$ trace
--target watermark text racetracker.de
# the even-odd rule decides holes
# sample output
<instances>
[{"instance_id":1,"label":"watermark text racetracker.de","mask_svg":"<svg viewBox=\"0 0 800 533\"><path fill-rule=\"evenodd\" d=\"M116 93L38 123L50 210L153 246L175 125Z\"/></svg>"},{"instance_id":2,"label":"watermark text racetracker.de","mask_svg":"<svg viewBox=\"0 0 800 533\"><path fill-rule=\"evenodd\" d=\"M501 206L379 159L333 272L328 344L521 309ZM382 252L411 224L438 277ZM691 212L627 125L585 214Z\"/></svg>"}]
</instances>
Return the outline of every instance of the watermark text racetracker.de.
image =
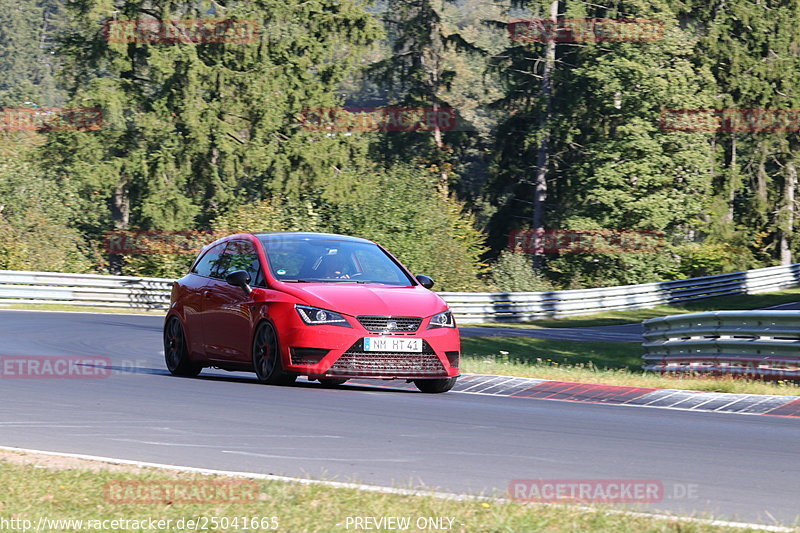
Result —
<instances>
[{"instance_id":1,"label":"watermark text racetracker.de","mask_svg":"<svg viewBox=\"0 0 800 533\"><path fill-rule=\"evenodd\" d=\"M305 109L299 114L298 119L304 129L313 131L336 132L363 132L376 131L391 132L402 131L406 132L453 131L459 129L458 116L455 109L447 107L389 107L334 107Z\"/></svg>"},{"instance_id":2,"label":"watermark text racetracker.de","mask_svg":"<svg viewBox=\"0 0 800 533\"><path fill-rule=\"evenodd\" d=\"M107 22L104 27L104 33L106 40L110 43L133 44L174 44L179 43L190 44L213 43L250 43L256 40L259 35L259 26L257 22L252 20L208 19L140 19L138 20L116 20Z\"/></svg>"},{"instance_id":3,"label":"watermark text racetracker.de","mask_svg":"<svg viewBox=\"0 0 800 533\"><path fill-rule=\"evenodd\" d=\"M108 377L112 374L111 358L103 356L24 356L2 355L0 359L0 379L99 379Z\"/></svg>"},{"instance_id":4,"label":"watermark text racetracker.de","mask_svg":"<svg viewBox=\"0 0 800 533\"><path fill-rule=\"evenodd\" d=\"M223 236L223 233L208 231L173 231L144 230L140 231L113 231L105 233L103 243L105 251L110 254L127 255L175 254L196 254L207 244Z\"/></svg>"},{"instance_id":5,"label":"watermark text racetracker.de","mask_svg":"<svg viewBox=\"0 0 800 533\"><path fill-rule=\"evenodd\" d=\"M536 18L532 19L519 19L510 21L507 26L511 40L521 42L644 42L661 40L664 36L663 22L655 20L643 19L611 19L593 18L571 19L559 19L555 21L547 18Z\"/></svg>"},{"instance_id":6,"label":"watermark text racetracker.de","mask_svg":"<svg viewBox=\"0 0 800 533\"><path fill-rule=\"evenodd\" d=\"M55 131L96 131L102 129L103 123L103 112L97 108L81 108L38 107L34 108L0 108L0 131L38 131L42 132Z\"/></svg>"},{"instance_id":7,"label":"watermark text racetracker.de","mask_svg":"<svg viewBox=\"0 0 800 533\"><path fill-rule=\"evenodd\" d=\"M660 121L660 128L664 131L695 132L725 132L729 133L742 132L751 133L774 132L800 132L800 109L731 109L666 109L661 112Z\"/></svg>"},{"instance_id":8,"label":"watermark text racetracker.de","mask_svg":"<svg viewBox=\"0 0 800 533\"><path fill-rule=\"evenodd\" d=\"M145 481L127 480L119 480L106 483L104 487L105 500L109 503L118 504L161 504L165 505L186 504L208 504L251 503L257 501L259 494L259 486L257 482L245 480L218 481L208 480L149 480Z\"/></svg>"},{"instance_id":9,"label":"watermark text racetracker.de","mask_svg":"<svg viewBox=\"0 0 800 533\"><path fill-rule=\"evenodd\" d=\"M601 504L624 503L657 503L667 500L693 500L698 498L698 485L691 483L677 483L667 486L661 480L631 479L519 479L510 481L507 492L512 500L524 502L555 503L597 503Z\"/></svg>"},{"instance_id":10,"label":"watermark text racetracker.de","mask_svg":"<svg viewBox=\"0 0 800 533\"><path fill-rule=\"evenodd\" d=\"M509 235L508 246L511 250L533 254L593 253L604 254L635 253L651 253L663 250L666 245L663 232L655 230L588 230L566 229L530 230L513 230Z\"/></svg>"},{"instance_id":11,"label":"watermark text racetracker.de","mask_svg":"<svg viewBox=\"0 0 800 533\"><path fill-rule=\"evenodd\" d=\"M102 532L117 531L274 531L280 528L279 518L274 516L214 516L202 515L197 517L170 519L160 519L151 517L90 519L40 517L36 520L18 517L0 517L0 532L28 532L37 531L41 532L62 531L97 531Z\"/></svg>"}]
</instances>

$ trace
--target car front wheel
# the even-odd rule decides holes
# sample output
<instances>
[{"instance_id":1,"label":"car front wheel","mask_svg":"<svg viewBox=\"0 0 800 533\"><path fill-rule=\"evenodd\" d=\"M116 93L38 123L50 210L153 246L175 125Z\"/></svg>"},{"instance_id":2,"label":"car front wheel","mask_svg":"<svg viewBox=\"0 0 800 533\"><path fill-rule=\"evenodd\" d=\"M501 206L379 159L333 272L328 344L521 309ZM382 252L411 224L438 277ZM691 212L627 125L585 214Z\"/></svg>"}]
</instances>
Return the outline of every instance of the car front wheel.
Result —
<instances>
[{"instance_id":1,"label":"car front wheel","mask_svg":"<svg viewBox=\"0 0 800 533\"><path fill-rule=\"evenodd\" d=\"M421 392L428 393L442 393L451 390L456 383L457 378L453 377L452 378L436 379L424 379L414 380L414 384Z\"/></svg>"},{"instance_id":2,"label":"car front wheel","mask_svg":"<svg viewBox=\"0 0 800 533\"><path fill-rule=\"evenodd\" d=\"M259 382L272 385L284 385L293 383L296 379L296 375L286 373L282 370L282 366L277 335L273 326L268 322L261 322L257 328L253 343L252 354L254 370Z\"/></svg>"}]
</instances>

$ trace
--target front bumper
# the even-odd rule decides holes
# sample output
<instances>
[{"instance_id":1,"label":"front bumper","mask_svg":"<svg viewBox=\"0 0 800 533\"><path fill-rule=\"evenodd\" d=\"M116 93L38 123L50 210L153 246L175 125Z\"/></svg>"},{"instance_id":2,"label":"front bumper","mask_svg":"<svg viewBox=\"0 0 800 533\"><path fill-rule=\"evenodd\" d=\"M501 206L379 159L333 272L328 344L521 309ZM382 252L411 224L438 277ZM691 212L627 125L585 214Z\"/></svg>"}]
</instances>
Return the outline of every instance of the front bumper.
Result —
<instances>
[{"instance_id":1,"label":"front bumper","mask_svg":"<svg viewBox=\"0 0 800 533\"><path fill-rule=\"evenodd\" d=\"M457 328L443 328L427 329L429 319L424 319L415 333L384 334L368 331L355 318L347 316L351 328L325 325L307 326L298 318L281 331L281 351L285 370L313 378L433 379L458 377L460 360L460 338ZM404 339L413 338L423 339L422 353L391 352L366 352L363 348L363 339L367 336Z\"/></svg>"}]
</instances>

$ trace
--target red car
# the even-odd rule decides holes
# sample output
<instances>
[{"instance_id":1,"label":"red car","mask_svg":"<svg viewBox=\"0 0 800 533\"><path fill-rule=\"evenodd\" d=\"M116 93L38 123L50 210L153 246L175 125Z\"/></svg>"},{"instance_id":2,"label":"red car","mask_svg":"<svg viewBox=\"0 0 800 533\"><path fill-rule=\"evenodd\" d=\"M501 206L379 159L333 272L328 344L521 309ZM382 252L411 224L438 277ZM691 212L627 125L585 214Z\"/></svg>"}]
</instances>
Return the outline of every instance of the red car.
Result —
<instances>
[{"instance_id":1,"label":"red car","mask_svg":"<svg viewBox=\"0 0 800 533\"><path fill-rule=\"evenodd\" d=\"M451 390L459 374L460 339L453 316L446 303L430 289L434 281L426 276L414 276L394 257L375 242L348 236L313 233L238 234L225 237L205 247L193 264L190 272L173 284L170 307L164 325L165 362L172 375L195 376L206 366L233 371L254 371L259 381L268 384L290 384L301 374L327 385L341 384L351 378L404 379L413 382L423 392L437 393Z\"/></svg>"}]
</instances>

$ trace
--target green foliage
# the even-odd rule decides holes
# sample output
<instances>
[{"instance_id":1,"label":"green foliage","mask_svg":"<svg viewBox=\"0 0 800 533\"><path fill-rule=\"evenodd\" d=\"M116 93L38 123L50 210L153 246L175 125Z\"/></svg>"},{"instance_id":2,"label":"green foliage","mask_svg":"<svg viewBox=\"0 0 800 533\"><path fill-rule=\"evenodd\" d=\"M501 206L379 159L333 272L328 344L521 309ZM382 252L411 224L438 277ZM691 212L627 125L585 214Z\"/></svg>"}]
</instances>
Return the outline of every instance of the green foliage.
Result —
<instances>
[{"instance_id":1,"label":"green foliage","mask_svg":"<svg viewBox=\"0 0 800 533\"><path fill-rule=\"evenodd\" d=\"M461 203L442 194L438 187L438 176L430 170L408 165L396 165L388 169L367 168L358 173L340 177L340 183L350 183L354 192L345 196L332 195L327 191L331 211L329 216L331 230L371 239L386 247L415 273L430 275L437 283L437 290L451 291L481 290L483 285L478 278L482 271L480 257L485 252L483 235L474 227L474 220Z\"/></svg>"},{"instance_id":2,"label":"green foliage","mask_svg":"<svg viewBox=\"0 0 800 533\"><path fill-rule=\"evenodd\" d=\"M698 277L730 272L736 272L758 267L747 246L736 246L731 243L694 243L684 246L678 250L681 260L680 269L681 277Z\"/></svg>"},{"instance_id":3,"label":"green foliage","mask_svg":"<svg viewBox=\"0 0 800 533\"><path fill-rule=\"evenodd\" d=\"M171 278L175 279L186 275L196 255L188 254L129 254L123 256L123 263L120 268L120 274L130 276L156 277Z\"/></svg>"},{"instance_id":4,"label":"green foliage","mask_svg":"<svg viewBox=\"0 0 800 533\"><path fill-rule=\"evenodd\" d=\"M629 18L654 18L664 21L664 39L652 42L607 42L557 47L558 65L554 76L553 115L549 123L550 135L549 196L546 217L546 227L569 230L604 229L615 231L657 230L684 233L685 227L707 211L712 176L709 134L662 131L658 125L662 108L707 107L711 102L713 80L708 70L692 65L690 54L694 43L692 35L679 27L676 15L662 2L643 3L632 2L611 8L591 7L579 2L567 2L566 17ZM491 225L495 247L508 240L504 237L525 216L530 217L531 182L535 171L535 153L542 133L538 126L543 111L537 103L537 81L528 74L536 71L543 49L538 43L513 45L497 66L510 70L506 77L507 97L497 104L517 111L502 125L498 137L490 193L500 205ZM563 254L546 262L544 271L561 286L602 286L663 280L677 272L678 259L668 248L655 253Z\"/></svg>"},{"instance_id":5,"label":"green foliage","mask_svg":"<svg viewBox=\"0 0 800 533\"><path fill-rule=\"evenodd\" d=\"M324 226L319 206L310 199L296 200L278 197L273 199L268 199L239 207L223 215L214 221L212 226L215 231L223 233L235 233L240 232L261 233L279 231L321 231Z\"/></svg>"},{"instance_id":6,"label":"green foliage","mask_svg":"<svg viewBox=\"0 0 800 533\"><path fill-rule=\"evenodd\" d=\"M553 286L541 274L534 271L530 256L522 252L516 252L509 250L503 250L495 261L490 264L490 275L488 280L493 290L505 292L535 292L551 290Z\"/></svg>"},{"instance_id":7,"label":"green foliage","mask_svg":"<svg viewBox=\"0 0 800 533\"><path fill-rule=\"evenodd\" d=\"M73 104L104 109L104 123L102 131L52 134L46 153L55 178L82 200L75 219L85 231L97 233L111 226L117 229L132 228L178 230L207 226L213 219L239 205L274 194L298 197L319 179L363 157L364 143L351 137L329 135L303 128L297 117L305 109L335 105L335 89L351 69L361 49L381 34L378 25L356 4L349 1L319 0L305 1L263 0L218 7L226 18L256 22L262 30L251 43L122 43L105 41L102 27L113 18L128 20L159 18L210 18L196 2L162 1L154 9L150 1L130 0L113 4L102 0L80 0L69 4L73 22L60 50L66 61L65 72ZM96 210L97 201L112 209Z\"/></svg>"},{"instance_id":8,"label":"green foliage","mask_svg":"<svg viewBox=\"0 0 800 533\"><path fill-rule=\"evenodd\" d=\"M218 218L214 223L214 229L222 232L311 231L331 232L357 236L376 241L394 254L415 273L423 273L434 277L438 290L481 290L483 286L478 277L483 270L479 257L485 252L482 235L474 226L474 221L458 201L443 196L437 187L436 178L430 171L407 165L398 165L385 170L376 166L340 173L337 178L324 183L318 193L298 200L278 198L240 207Z\"/></svg>"},{"instance_id":9,"label":"green foliage","mask_svg":"<svg viewBox=\"0 0 800 533\"><path fill-rule=\"evenodd\" d=\"M0 107L22 107L27 101L42 106L54 106L59 104L63 96L57 88L53 72L56 63L54 57L50 52L55 31L63 18L61 2L57 0L0 0L0 81Z\"/></svg>"},{"instance_id":10,"label":"green foliage","mask_svg":"<svg viewBox=\"0 0 800 533\"><path fill-rule=\"evenodd\" d=\"M43 178L43 173L36 160L36 143L41 141L36 134L16 134L0 132L0 269L70 272L88 272L92 265L91 259L97 259L84 241L82 236L76 229L68 227L69 212L65 209L60 191L50 182Z\"/></svg>"},{"instance_id":11,"label":"green foliage","mask_svg":"<svg viewBox=\"0 0 800 533\"><path fill-rule=\"evenodd\" d=\"M547 266L548 273L563 289L576 289L592 287L602 287L657 282L679 278L678 257L666 251L640 253L634 252L610 253L585 253L565 254L549 262Z\"/></svg>"},{"instance_id":12,"label":"green foliage","mask_svg":"<svg viewBox=\"0 0 800 533\"><path fill-rule=\"evenodd\" d=\"M52 74L56 67L69 94L68 106L102 108L103 130L92 132L51 132L44 135L4 136L0 151L0 268L110 271L170 277L183 274L192 256L176 254L129 255L110 262L96 252L104 232L121 229L220 231L329 231L370 237L393 251L416 272L432 275L443 290L534 290L638 283L769 266L800 245L794 234L792 185L800 146L799 132L663 132L659 123L663 109L736 108L800 109L800 4L784 1L620 0L600 5L582 0L560 0L559 11L565 18L646 18L664 22L664 38L648 42L557 43L551 118L543 131L540 89L544 44L509 41L505 21L546 15L551 0L499 1L487 6L483 0L435 1L387 0L367 9L359 0L262 0L212 3L183 0L0 0L0 106L30 102L57 106L61 98ZM546 226L571 230L660 231L672 238L656 251L566 253L549 257L537 275L522 255L504 251L510 231L528 226L537 148L545 133L550 134ZM476 131L360 133L323 132L304 128L298 118L305 109L343 105L448 106ZM262 30L251 43L114 43L105 40L102 26L110 20L222 18L255 21ZM51 47L56 30L64 30L58 48Z\"/></svg>"},{"instance_id":13,"label":"green foliage","mask_svg":"<svg viewBox=\"0 0 800 533\"><path fill-rule=\"evenodd\" d=\"M698 36L693 52L694 62L712 71L717 87L714 108L761 109L767 112L782 109L800 108L800 33L796 27L800 14L800 3L784 0L717 2L693 1L676 3ZM785 238L790 248L796 251L800 245L794 238L794 225L789 214L796 211L789 184L797 167L797 155L800 150L800 135L795 131L764 131L748 132L746 127L739 132L716 134L713 141L716 170L714 192L716 203L708 229L708 237L713 243L746 242L749 250L747 255L756 257L761 264L770 264L777 259L791 260L780 252L781 240Z\"/></svg>"}]
</instances>

